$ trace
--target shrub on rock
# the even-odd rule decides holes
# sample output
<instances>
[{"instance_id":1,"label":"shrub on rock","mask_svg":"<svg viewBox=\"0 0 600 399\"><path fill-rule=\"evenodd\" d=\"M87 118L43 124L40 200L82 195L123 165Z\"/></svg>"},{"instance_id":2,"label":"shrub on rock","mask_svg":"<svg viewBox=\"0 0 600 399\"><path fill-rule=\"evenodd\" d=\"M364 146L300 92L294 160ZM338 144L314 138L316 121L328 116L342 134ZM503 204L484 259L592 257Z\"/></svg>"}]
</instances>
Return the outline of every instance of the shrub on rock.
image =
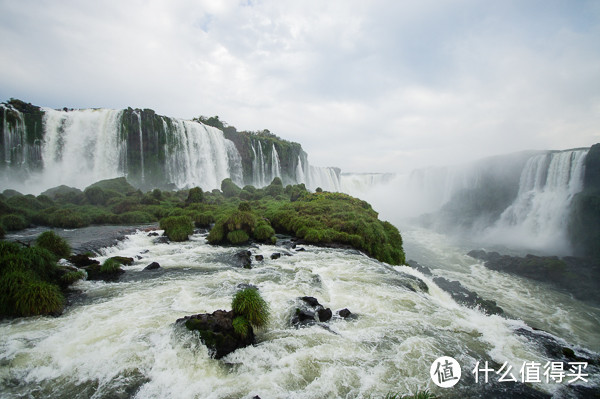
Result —
<instances>
[{"instance_id":1,"label":"shrub on rock","mask_svg":"<svg viewBox=\"0 0 600 399\"><path fill-rule=\"evenodd\" d=\"M232 308L235 315L244 317L253 327L260 328L266 326L269 320L270 314L269 306L261 296L257 289L253 288L246 288L236 293L232 301Z\"/></svg>"}]
</instances>

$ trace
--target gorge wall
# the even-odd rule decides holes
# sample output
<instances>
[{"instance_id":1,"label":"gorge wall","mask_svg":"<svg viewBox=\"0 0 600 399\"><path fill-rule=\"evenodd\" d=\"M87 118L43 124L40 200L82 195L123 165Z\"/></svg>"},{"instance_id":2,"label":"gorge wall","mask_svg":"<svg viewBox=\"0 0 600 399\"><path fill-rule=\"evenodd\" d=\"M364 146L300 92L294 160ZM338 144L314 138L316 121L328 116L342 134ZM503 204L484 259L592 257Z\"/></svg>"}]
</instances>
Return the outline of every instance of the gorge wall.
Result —
<instances>
[{"instance_id":1,"label":"gorge wall","mask_svg":"<svg viewBox=\"0 0 600 399\"><path fill-rule=\"evenodd\" d=\"M135 186L145 190L153 188L182 188L198 186L205 190L219 188L223 179L230 178L240 186L250 184L261 187L269 184L274 177L280 177L284 184L305 183L310 190L319 187L334 191L340 188L340 169L317 167L309 164L307 155L299 144L282 140L272 135L262 135L228 129L223 131L199 122L161 116L149 109L136 109L112 110L106 109L56 110L34 106L18 100L0 104L0 182L2 186L33 192L63 184L80 188L102 179L124 176Z\"/></svg>"}]
</instances>

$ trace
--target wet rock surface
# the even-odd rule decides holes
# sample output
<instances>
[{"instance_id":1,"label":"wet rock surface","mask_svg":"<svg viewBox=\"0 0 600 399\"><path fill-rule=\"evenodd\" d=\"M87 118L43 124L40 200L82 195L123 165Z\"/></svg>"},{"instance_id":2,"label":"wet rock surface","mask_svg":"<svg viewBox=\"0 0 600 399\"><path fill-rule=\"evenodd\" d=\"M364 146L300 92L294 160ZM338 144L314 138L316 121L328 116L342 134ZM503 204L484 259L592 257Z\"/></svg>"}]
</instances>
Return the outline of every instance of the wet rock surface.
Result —
<instances>
[{"instance_id":1,"label":"wet rock surface","mask_svg":"<svg viewBox=\"0 0 600 399\"><path fill-rule=\"evenodd\" d=\"M186 328L193 331L198 331L200 338L205 345L211 350L211 354L215 359L219 359L229 354L237 349L252 345L255 341L255 337L251 325L247 335L242 337L236 333L233 327L234 311L218 310L212 313L207 313L188 316L178 319L175 323L185 325Z\"/></svg>"}]
</instances>

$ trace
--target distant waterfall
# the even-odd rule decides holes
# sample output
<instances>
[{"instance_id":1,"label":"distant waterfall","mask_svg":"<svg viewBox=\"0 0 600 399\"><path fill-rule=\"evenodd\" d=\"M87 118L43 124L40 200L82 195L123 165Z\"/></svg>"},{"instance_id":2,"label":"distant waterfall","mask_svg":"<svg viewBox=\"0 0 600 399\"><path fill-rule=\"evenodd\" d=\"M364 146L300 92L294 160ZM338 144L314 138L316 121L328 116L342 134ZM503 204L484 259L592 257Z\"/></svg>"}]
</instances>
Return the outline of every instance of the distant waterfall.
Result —
<instances>
[{"instance_id":1,"label":"distant waterfall","mask_svg":"<svg viewBox=\"0 0 600 399\"><path fill-rule=\"evenodd\" d=\"M271 158L271 177L270 181L271 181L276 177L281 177L281 170L279 156L276 149L274 144L272 145Z\"/></svg>"},{"instance_id":2,"label":"distant waterfall","mask_svg":"<svg viewBox=\"0 0 600 399\"><path fill-rule=\"evenodd\" d=\"M137 119L138 117L139 132L140 150L141 178L141 182L143 185L145 178L144 155L143 135L142 126L141 113L136 111Z\"/></svg>"},{"instance_id":3,"label":"distant waterfall","mask_svg":"<svg viewBox=\"0 0 600 399\"><path fill-rule=\"evenodd\" d=\"M233 143L225 139L222 132L216 128L195 122L176 119L171 119L172 125L167 136L167 144L165 149L167 153L166 161L167 179L172 182L178 187L188 187L199 186L206 190L220 188L221 181L226 178L230 178L239 185L243 184L241 180L242 171L241 158Z\"/></svg>"},{"instance_id":4,"label":"distant waterfall","mask_svg":"<svg viewBox=\"0 0 600 399\"><path fill-rule=\"evenodd\" d=\"M3 116L2 131L4 132L2 141L4 162L7 166L22 167L27 168L28 165L37 163L41 158L42 144L41 140L36 139L33 143L28 143L26 139L26 125L22 114L15 109L9 106L3 106L2 110ZM14 118L14 125L8 123L9 115Z\"/></svg>"},{"instance_id":5,"label":"distant waterfall","mask_svg":"<svg viewBox=\"0 0 600 399\"><path fill-rule=\"evenodd\" d=\"M583 186L584 163L587 150L571 150L560 152L554 152L536 155L530 158L525 165L521 174L518 195L513 204L504 211L495 225L488 230L487 234L496 241L503 241L508 244L525 246L538 249L553 248L555 253L568 252L566 234L570 205L574 195L581 191Z\"/></svg>"}]
</instances>

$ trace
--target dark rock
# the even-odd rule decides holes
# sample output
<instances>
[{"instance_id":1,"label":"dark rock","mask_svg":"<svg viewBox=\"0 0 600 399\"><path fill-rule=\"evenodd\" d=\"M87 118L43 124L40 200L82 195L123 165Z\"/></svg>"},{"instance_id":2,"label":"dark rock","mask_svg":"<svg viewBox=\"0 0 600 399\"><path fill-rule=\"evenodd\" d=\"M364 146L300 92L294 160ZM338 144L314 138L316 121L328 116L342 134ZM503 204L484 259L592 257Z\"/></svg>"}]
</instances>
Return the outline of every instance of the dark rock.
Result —
<instances>
[{"instance_id":1,"label":"dark rock","mask_svg":"<svg viewBox=\"0 0 600 399\"><path fill-rule=\"evenodd\" d=\"M296 248L297 253L298 252L301 252L306 251L304 247L300 247Z\"/></svg>"},{"instance_id":2,"label":"dark rock","mask_svg":"<svg viewBox=\"0 0 600 399\"><path fill-rule=\"evenodd\" d=\"M151 263L142 270L153 270L160 269L161 267L159 263L157 262L153 262Z\"/></svg>"},{"instance_id":3,"label":"dark rock","mask_svg":"<svg viewBox=\"0 0 600 399\"><path fill-rule=\"evenodd\" d=\"M121 274L125 273L124 269L119 268L112 272L105 272L101 270L101 264L92 264L81 268L87 272L87 280L94 280L113 281L117 281Z\"/></svg>"},{"instance_id":4,"label":"dark rock","mask_svg":"<svg viewBox=\"0 0 600 399\"><path fill-rule=\"evenodd\" d=\"M343 309L337 312L340 317L344 318L348 318L352 313L346 308Z\"/></svg>"},{"instance_id":5,"label":"dark rock","mask_svg":"<svg viewBox=\"0 0 600 399\"><path fill-rule=\"evenodd\" d=\"M317 311L317 312L319 319L319 321L324 322L325 322L329 321L332 317L332 312L330 308L326 308L324 309L322 308Z\"/></svg>"},{"instance_id":6,"label":"dark rock","mask_svg":"<svg viewBox=\"0 0 600 399\"><path fill-rule=\"evenodd\" d=\"M139 260L143 259L142 258L142 256L138 255L136 255L136 259Z\"/></svg>"},{"instance_id":7,"label":"dark rock","mask_svg":"<svg viewBox=\"0 0 600 399\"><path fill-rule=\"evenodd\" d=\"M255 255L255 260L258 261L262 261L264 260L264 256L262 255Z\"/></svg>"},{"instance_id":8,"label":"dark rock","mask_svg":"<svg viewBox=\"0 0 600 399\"><path fill-rule=\"evenodd\" d=\"M155 244L169 244L170 241L169 240L167 236L160 236L156 238L151 241Z\"/></svg>"},{"instance_id":9,"label":"dark rock","mask_svg":"<svg viewBox=\"0 0 600 399\"><path fill-rule=\"evenodd\" d=\"M305 296L301 298L300 299L312 307L317 307L321 306L317 299L313 297L307 296Z\"/></svg>"},{"instance_id":10,"label":"dark rock","mask_svg":"<svg viewBox=\"0 0 600 399\"><path fill-rule=\"evenodd\" d=\"M129 266L133 264L134 260L134 259L130 257L114 256L109 259L112 259L125 266Z\"/></svg>"},{"instance_id":11,"label":"dark rock","mask_svg":"<svg viewBox=\"0 0 600 399\"><path fill-rule=\"evenodd\" d=\"M254 343L254 335L251 325L246 337L242 337L236 333L233 327L233 320L235 316L233 311L218 310L210 314L199 314L185 317L177 320L176 323L184 323L189 330L198 331L202 341L211 351L214 358L219 359L225 356L239 348L245 347Z\"/></svg>"},{"instance_id":12,"label":"dark rock","mask_svg":"<svg viewBox=\"0 0 600 399\"><path fill-rule=\"evenodd\" d=\"M275 259L279 259L281 257L281 253L275 253L271 254L270 258L274 260Z\"/></svg>"},{"instance_id":13,"label":"dark rock","mask_svg":"<svg viewBox=\"0 0 600 399\"><path fill-rule=\"evenodd\" d=\"M423 274L428 276L432 276L432 272L431 271L428 267L420 265L419 263L413 260L408 260L407 264L411 267L417 270Z\"/></svg>"},{"instance_id":14,"label":"dark rock","mask_svg":"<svg viewBox=\"0 0 600 399\"><path fill-rule=\"evenodd\" d=\"M145 249L141 251L140 254L144 254L149 253L149 250L147 249Z\"/></svg>"},{"instance_id":15,"label":"dark rock","mask_svg":"<svg viewBox=\"0 0 600 399\"><path fill-rule=\"evenodd\" d=\"M147 234L147 236L152 237L158 237L160 234L159 233L154 231L155 232L151 232Z\"/></svg>"},{"instance_id":16,"label":"dark rock","mask_svg":"<svg viewBox=\"0 0 600 399\"><path fill-rule=\"evenodd\" d=\"M239 266L248 269L252 268L251 267L251 257L252 255L250 251L246 250L241 250L243 251L240 251L235 254L235 258Z\"/></svg>"},{"instance_id":17,"label":"dark rock","mask_svg":"<svg viewBox=\"0 0 600 399\"><path fill-rule=\"evenodd\" d=\"M493 314L502 315L504 314L503 309L497 305L495 301L491 300L486 300L482 298L476 293L465 288L457 281L450 281L441 277L435 277L433 280L440 288L449 293L456 302L470 308L474 308L478 307L485 313L489 315Z\"/></svg>"},{"instance_id":18,"label":"dark rock","mask_svg":"<svg viewBox=\"0 0 600 399\"><path fill-rule=\"evenodd\" d=\"M93 265L99 265L99 261L95 260L96 259L91 259L86 255L79 254L77 255L73 255L67 258L69 262L76 266L81 268L82 267Z\"/></svg>"}]
</instances>

